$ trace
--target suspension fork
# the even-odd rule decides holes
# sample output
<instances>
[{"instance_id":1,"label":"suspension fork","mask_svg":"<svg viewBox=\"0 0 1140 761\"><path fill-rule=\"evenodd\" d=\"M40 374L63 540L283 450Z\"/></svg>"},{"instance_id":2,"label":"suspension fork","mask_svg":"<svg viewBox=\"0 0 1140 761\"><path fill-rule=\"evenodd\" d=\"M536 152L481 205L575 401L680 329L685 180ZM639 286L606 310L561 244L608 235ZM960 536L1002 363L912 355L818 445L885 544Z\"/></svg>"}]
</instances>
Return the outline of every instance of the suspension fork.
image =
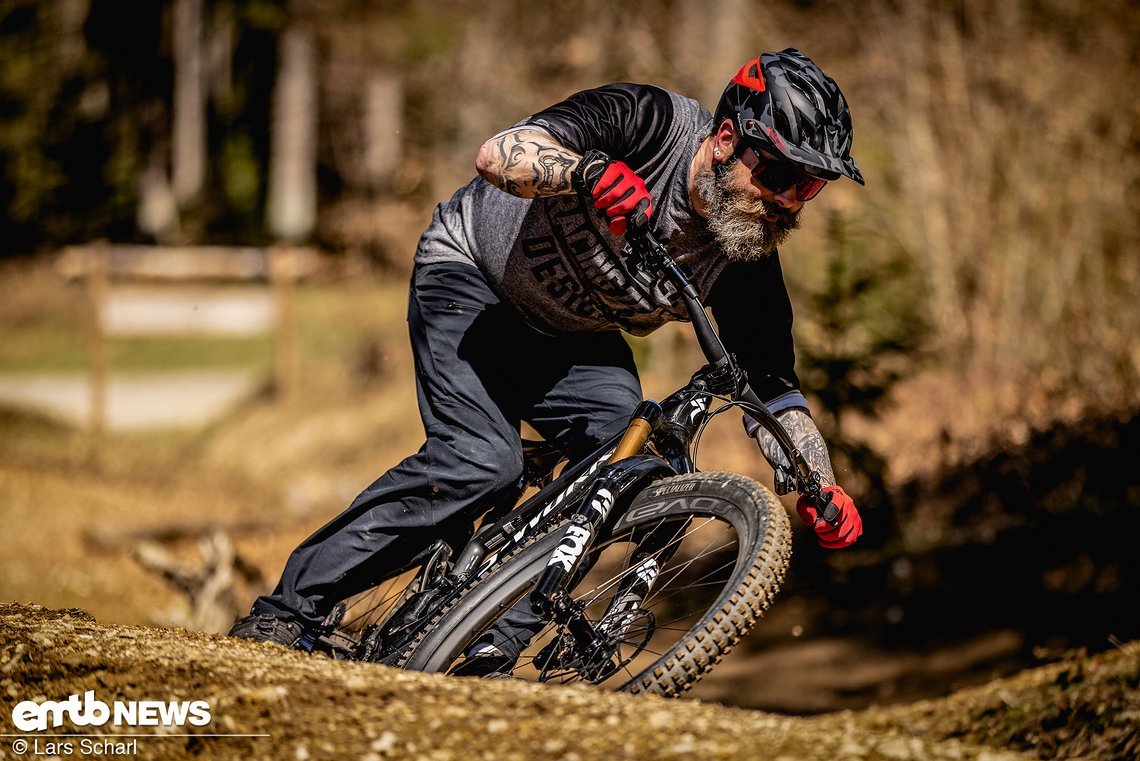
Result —
<instances>
[{"instance_id":1,"label":"suspension fork","mask_svg":"<svg viewBox=\"0 0 1140 761\"><path fill-rule=\"evenodd\" d=\"M544 617L552 615L568 578L572 578L581 566L587 550L593 543L598 531L609 516L617 499L634 485L652 476L673 475L676 471L662 459L649 455L620 455L624 452L636 452L642 449L654 425L660 417L660 406L653 402L643 402L637 409L625 434L609 464L604 467L570 518L570 524L549 559L546 567L531 594L531 601L537 613Z\"/></svg>"},{"instance_id":2,"label":"suspension fork","mask_svg":"<svg viewBox=\"0 0 1140 761\"><path fill-rule=\"evenodd\" d=\"M537 613L545 617L553 614L556 601L560 598L568 579L574 577L581 565L588 549L593 543L599 529L609 516L616 501L631 487L647 478L675 474L674 470L662 459L649 455L638 455L607 466L601 473L572 516L562 539L552 553L543 572L531 594L531 600Z\"/></svg>"}]
</instances>

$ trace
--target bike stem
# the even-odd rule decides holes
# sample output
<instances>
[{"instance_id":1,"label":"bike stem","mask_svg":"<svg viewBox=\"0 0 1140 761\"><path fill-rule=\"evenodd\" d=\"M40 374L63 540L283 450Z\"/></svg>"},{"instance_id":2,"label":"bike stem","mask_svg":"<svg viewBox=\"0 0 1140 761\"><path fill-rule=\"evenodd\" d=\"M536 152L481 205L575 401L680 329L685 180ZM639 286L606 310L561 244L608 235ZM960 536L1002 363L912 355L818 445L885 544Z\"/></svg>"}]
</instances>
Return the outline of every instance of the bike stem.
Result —
<instances>
[{"instance_id":1,"label":"bike stem","mask_svg":"<svg viewBox=\"0 0 1140 761\"><path fill-rule=\"evenodd\" d=\"M679 290L697 334L699 344L713 367L720 370L735 364L712 326L696 289L688 277L672 258L650 230L647 217L630 218L625 238L635 256L650 265L650 272L644 271L634 260L631 274L635 280L648 289L653 289L656 279L652 272L663 271ZM814 472L783 427L745 382L736 395L751 406L747 413L772 434L795 470L797 477L797 488L824 512L824 519L833 524L839 510L831 504L830 494L822 492L819 474ZM583 168L588 188L599 179L603 171L602 164L596 163Z\"/></svg>"}]
</instances>

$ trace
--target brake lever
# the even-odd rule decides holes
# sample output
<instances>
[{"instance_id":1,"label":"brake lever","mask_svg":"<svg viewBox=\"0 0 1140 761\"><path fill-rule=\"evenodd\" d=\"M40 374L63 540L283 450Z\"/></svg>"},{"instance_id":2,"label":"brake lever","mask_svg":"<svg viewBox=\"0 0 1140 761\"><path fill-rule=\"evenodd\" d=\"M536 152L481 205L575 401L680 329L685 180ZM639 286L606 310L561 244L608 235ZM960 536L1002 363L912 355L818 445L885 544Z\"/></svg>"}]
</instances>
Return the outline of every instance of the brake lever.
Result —
<instances>
[{"instance_id":1,"label":"brake lever","mask_svg":"<svg viewBox=\"0 0 1140 761\"><path fill-rule=\"evenodd\" d=\"M788 468L781 465L776 468L774 472L774 487L775 491L778 496L783 496L795 491L795 474Z\"/></svg>"},{"instance_id":2,"label":"brake lever","mask_svg":"<svg viewBox=\"0 0 1140 761\"><path fill-rule=\"evenodd\" d=\"M825 492L822 497L827 501L821 514L823 520L832 527L836 527L839 522L840 509L833 499L833 495L829 492Z\"/></svg>"},{"instance_id":3,"label":"brake lever","mask_svg":"<svg viewBox=\"0 0 1140 761\"><path fill-rule=\"evenodd\" d=\"M835 527L839 524L840 509L833 499L833 493L824 491L817 473L813 470L807 483L798 491L816 508L820 519L824 520L830 527Z\"/></svg>"}]
</instances>

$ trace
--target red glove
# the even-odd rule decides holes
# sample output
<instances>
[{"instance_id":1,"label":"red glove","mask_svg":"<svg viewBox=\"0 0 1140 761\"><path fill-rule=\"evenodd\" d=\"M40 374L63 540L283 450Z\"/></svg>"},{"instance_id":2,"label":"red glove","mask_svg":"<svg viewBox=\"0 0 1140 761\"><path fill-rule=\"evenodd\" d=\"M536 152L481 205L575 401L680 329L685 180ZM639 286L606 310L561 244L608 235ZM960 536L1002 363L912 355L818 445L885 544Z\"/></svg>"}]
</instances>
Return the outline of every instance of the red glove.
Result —
<instances>
[{"instance_id":1,"label":"red glove","mask_svg":"<svg viewBox=\"0 0 1140 761\"><path fill-rule=\"evenodd\" d=\"M610 160L606 165L599 179L589 189L595 208L602 210L610 219L608 225L612 234L620 236L624 234L628 225L640 227L648 223L653 211L653 202L644 181L623 162Z\"/></svg>"},{"instance_id":2,"label":"red glove","mask_svg":"<svg viewBox=\"0 0 1140 761\"><path fill-rule=\"evenodd\" d=\"M862 534L862 520L852 499L838 486L824 487L823 492L832 494L832 502L839 510L836 525L832 526L821 517L818 510L802 495L797 502L796 510L804 524L814 529L818 535L819 544L825 548L836 549L847 547L854 543Z\"/></svg>"}]
</instances>

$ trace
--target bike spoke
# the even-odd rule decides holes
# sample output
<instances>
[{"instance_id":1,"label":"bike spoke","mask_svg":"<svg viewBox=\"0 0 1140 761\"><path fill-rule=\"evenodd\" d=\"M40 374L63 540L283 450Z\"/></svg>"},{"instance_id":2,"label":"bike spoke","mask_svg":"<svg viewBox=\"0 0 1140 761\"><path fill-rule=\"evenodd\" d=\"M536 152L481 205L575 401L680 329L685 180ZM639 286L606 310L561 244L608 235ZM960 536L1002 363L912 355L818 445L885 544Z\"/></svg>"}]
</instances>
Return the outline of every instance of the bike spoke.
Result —
<instances>
[{"instance_id":1,"label":"bike spoke","mask_svg":"<svg viewBox=\"0 0 1140 761\"><path fill-rule=\"evenodd\" d=\"M607 545L600 545L597 551L599 554L620 541L628 545L624 559L617 564L624 567L615 575L598 583L590 590L576 594L575 599L580 601L584 598L597 592L595 596L583 604L588 606L595 602L611 588L619 583L632 570L627 566L637 546L628 540L632 537L624 536L613 540ZM687 531L682 536L677 536L677 532L657 554L661 554L670 547L683 541L695 531L715 520L710 518L698 527L689 526ZM657 527L659 529L666 521L662 521Z\"/></svg>"},{"instance_id":2,"label":"bike spoke","mask_svg":"<svg viewBox=\"0 0 1140 761\"><path fill-rule=\"evenodd\" d=\"M670 589L669 594L663 596L657 591L644 601L642 607L648 607L648 603L652 601L658 604L668 600L685 591L697 588L709 586L719 587L719 581L705 581L714 577L718 574L733 567L738 559L734 557L715 568L708 570L700 577L678 589L672 586L672 582L696 561L733 546L734 541L726 542L714 548L709 547L714 540L710 540L709 544L702 548L701 553L678 565L669 566L669 576L661 575L654 584L655 590ZM580 601L592 594L595 595L583 604L592 605L633 570L626 568L614 576L610 577L586 592L576 595L575 599Z\"/></svg>"}]
</instances>

